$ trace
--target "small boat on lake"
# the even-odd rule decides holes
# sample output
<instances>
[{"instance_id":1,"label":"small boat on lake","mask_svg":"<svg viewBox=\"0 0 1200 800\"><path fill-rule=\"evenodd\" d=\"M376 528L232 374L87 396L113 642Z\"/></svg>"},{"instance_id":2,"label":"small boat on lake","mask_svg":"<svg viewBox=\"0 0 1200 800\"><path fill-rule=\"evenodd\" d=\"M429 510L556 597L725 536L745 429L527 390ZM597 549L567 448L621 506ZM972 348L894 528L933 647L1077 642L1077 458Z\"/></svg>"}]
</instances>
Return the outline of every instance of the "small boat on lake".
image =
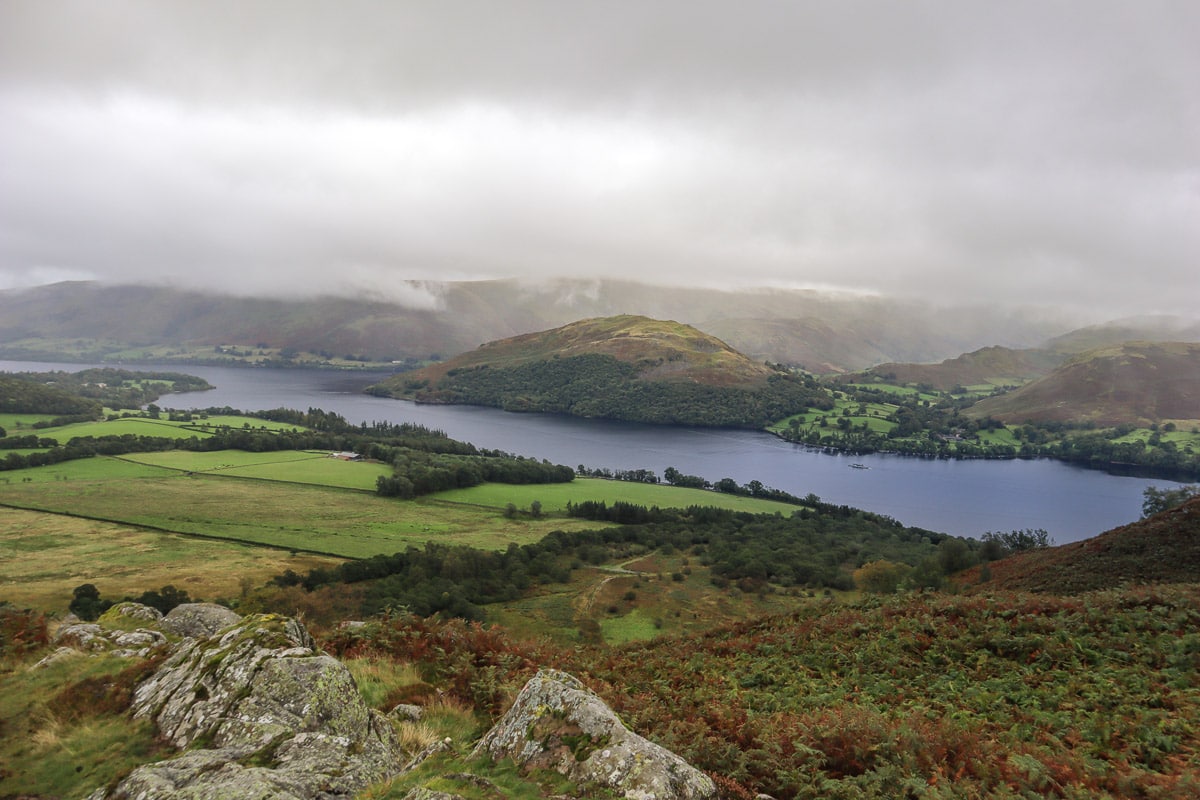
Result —
<instances>
[{"instance_id":1,"label":"small boat on lake","mask_svg":"<svg viewBox=\"0 0 1200 800\"><path fill-rule=\"evenodd\" d=\"M871 468L861 463L853 463L849 465L850 468L855 469L865 470Z\"/></svg>"}]
</instances>

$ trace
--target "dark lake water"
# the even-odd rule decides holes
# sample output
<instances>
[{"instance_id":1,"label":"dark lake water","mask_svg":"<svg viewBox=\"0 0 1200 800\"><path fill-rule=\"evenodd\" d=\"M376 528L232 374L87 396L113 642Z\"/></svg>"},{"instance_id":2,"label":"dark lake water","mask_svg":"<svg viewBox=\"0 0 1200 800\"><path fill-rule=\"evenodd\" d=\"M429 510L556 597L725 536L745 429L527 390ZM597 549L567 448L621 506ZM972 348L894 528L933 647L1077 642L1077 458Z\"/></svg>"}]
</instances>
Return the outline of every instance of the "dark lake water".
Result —
<instances>
[{"instance_id":1,"label":"dark lake water","mask_svg":"<svg viewBox=\"0 0 1200 800\"><path fill-rule=\"evenodd\" d=\"M906 524L977 538L984 532L1043 527L1059 544L1083 539L1138 519L1145 486L1172 486L1173 481L1119 476L1048 460L947 461L885 455L861 456L825 455L760 432L664 427L508 412L463 406L430 406L363 395L360 390L388 373L138 365L130 369L164 369L200 375L217 388L208 392L164 396L160 406L185 409L227 405L242 410L315 407L337 412L353 423L378 421L418 423L478 445L574 466L653 469L660 474L668 466L715 481L728 476L741 484L754 480L802 496L813 492L828 502L851 505L891 516ZM74 370L83 366L26 362L0 361L0 371ZM850 463L864 464L870 469L850 469Z\"/></svg>"}]
</instances>

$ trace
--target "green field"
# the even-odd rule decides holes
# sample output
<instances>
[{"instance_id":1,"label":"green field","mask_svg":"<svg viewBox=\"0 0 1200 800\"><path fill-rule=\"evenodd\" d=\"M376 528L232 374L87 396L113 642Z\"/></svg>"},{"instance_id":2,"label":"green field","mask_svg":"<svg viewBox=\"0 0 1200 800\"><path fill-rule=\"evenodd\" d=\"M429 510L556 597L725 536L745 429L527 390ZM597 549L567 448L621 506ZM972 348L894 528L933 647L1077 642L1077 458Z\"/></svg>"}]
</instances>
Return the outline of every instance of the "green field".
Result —
<instances>
[{"instance_id":1,"label":"green field","mask_svg":"<svg viewBox=\"0 0 1200 800\"><path fill-rule=\"evenodd\" d=\"M900 407L894 404L876 403L862 403L846 400L837 400L833 409L828 411L811 408L804 412L779 421L769 426L768 431L781 434L790 429L794 420L801 430L811 426L819 425L823 418L831 431L838 430L838 420L847 418L853 428L860 428L865 423L869 431L885 435L896 427L896 423L886 419Z\"/></svg>"},{"instance_id":2,"label":"green field","mask_svg":"<svg viewBox=\"0 0 1200 800\"><path fill-rule=\"evenodd\" d=\"M31 433L36 433L40 435L40 432L32 427L34 423L51 421L55 415L48 414L13 413L0 413L0 428L4 428L8 435L27 435Z\"/></svg>"},{"instance_id":3,"label":"green field","mask_svg":"<svg viewBox=\"0 0 1200 800\"><path fill-rule=\"evenodd\" d=\"M673 508L686 508L690 506L710 506L757 514L781 513L790 516L798 507L778 502L697 489L689 489L660 484L647 484L588 478L578 478L570 483L525 485L485 484L473 488L445 491L432 496L438 500L502 509L510 502L521 510L528 509L533 501L541 502L543 513L565 513L567 502L602 501L610 504L618 500L648 507Z\"/></svg>"},{"instance_id":4,"label":"green field","mask_svg":"<svg viewBox=\"0 0 1200 800\"><path fill-rule=\"evenodd\" d=\"M189 422L143 417L124 417L112 420L79 423L29 432L64 443L75 437L93 437L129 435L174 438L187 438L191 437L206 438L219 428L227 428L263 430L288 430L297 429L295 425L238 416L215 416L207 419L197 418Z\"/></svg>"},{"instance_id":5,"label":"green field","mask_svg":"<svg viewBox=\"0 0 1200 800\"><path fill-rule=\"evenodd\" d=\"M0 485L86 482L94 484L170 476L172 472L162 468L109 457L97 457L74 460L47 466L0 472ZM5 494L0 491L0 502L5 502Z\"/></svg>"},{"instance_id":6,"label":"green field","mask_svg":"<svg viewBox=\"0 0 1200 800\"><path fill-rule=\"evenodd\" d=\"M0 600L45 611L65 611L76 585L93 582L107 599L135 595L170 584L206 600L238 597L248 587L259 587L288 568L301 572L338 563L337 559L293 553L287 551L143 530L129 526L0 507Z\"/></svg>"},{"instance_id":7,"label":"green field","mask_svg":"<svg viewBox=\"0 0 1200 800\"><path fill-rule=\"evenodd\" d=\"M345 461L329 458L326 451L283 451L259 453L226 450L209 452L175 451L131 454L120 457L124 460L187 472L216 474L235 477L252 478L367 491L374 491L378 477L392 474L392 468L378 463Z\"/></svg>"},{"instance_id":8,"label":"green field","mask_svg":"<svg viewBox=\"0 0 1200 800\"><path fill-rule=\"evenodd\" d=\"M554 529L577 530L594 524L565 519L505 519L501 510L438 500L397 501L362 491L195 473L190 475L174 470L105 456L8 473L9 483L0 482L0 504L114 522L146 526L166 532L198 535L298 551L354 558L394 552L432 540L489 549L535 541ZM365 467L361 465L330 461L330 466Z\"/></svg>"}]
</instances>

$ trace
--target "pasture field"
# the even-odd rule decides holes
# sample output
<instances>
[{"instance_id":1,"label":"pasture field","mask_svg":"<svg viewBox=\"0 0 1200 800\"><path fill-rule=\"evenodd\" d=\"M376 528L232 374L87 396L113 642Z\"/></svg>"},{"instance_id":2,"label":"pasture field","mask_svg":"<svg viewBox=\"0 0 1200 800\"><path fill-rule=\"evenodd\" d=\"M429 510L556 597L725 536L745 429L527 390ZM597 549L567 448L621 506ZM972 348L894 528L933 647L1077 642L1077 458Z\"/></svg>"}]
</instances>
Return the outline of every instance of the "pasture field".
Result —
<instances>
[{"instance_id":1,"label":"pasture field","mask_svg":"<svg viewBox=\"0 0 1200 800\"><path fill-rule=\"evenodd\" d=\"M500 550L512 542L520 544L537 541L553 529L576 530L595 526L592 522L558 519L505 519L500 510L434 500L401 501L338 488L224 477L202 473L188 474L103 456L19 471L23 479L0 484L0 504L127 524L147 526L167 532L205 536L298 551L353 558L392 553L411 545L422 547L427 540Z\"/></svg>"},{"instance_id":2,"label":"pasture field","mask_svg":"<svg viewBox=\"0 0 1200 800\"><path fill-rule=\"evenodd\" d=\"M503 509L509 502L522 510L527 510L533 501L540 501L543 513L565 513L567 502L604 501L610 505L618 500L648 507L673 508L686 508L690 506L710 506L757 514L783 513L786 517L798 510L798 506L772 501L698 489L590 478L577 478L570 483L522 485L491 483L465 489L450 490L432 495L437 500Z\"/></svg>"},{"instance_id":3,"label":"pasture field","mask_svg":"<svg viewBox=\"0 0 1200 800\"><path fill-rule=\"evenodd\" d=\"M96 437L130 435L172 438L207 437L219 428L229 428L273 431L298 429L296 425L238 416L216 416L205 419L196 418L191 421L175 421L145 417L124 417L113 420L77 423L34 431L38 436L54 439L64 444L74 437L92 436ZM11 415L19 418L23 415Z\"/></svg>"},{"instance_id":4,"label":"pasture field","mask_svg":"<svg viewBox=\"0 0 1200 800\"><path fill-rule=\"evenodd\" d=\"M0 472L0 487L12 484L29 484L86 482L92 484L103 484L107 482L134 481L144 478L165 477L171 476L173 472L162 468L109 457L95 457L74 460L52 465ZM5 502L5 493L0 490L0 502Z\"/></svg>"},{"instance_id":5,"label":"pasture field","mask_svg":"<svg viewBox=\"0 0 1200 800\"><path fill-rule=\"evenodd\" d=\"M23 413L0 413L0 428L4 428L8 435L27 435L31 433L36 433L40 435L40 431L32 427L34 423L51 421L55 415L49 414Z\"/></svg>"},{"instance_id":6,"label":"pasture field","mask_svg":"<svg viewBox=\"0 0 1200 800\"><path fill-rule=\"evenodd\" d=\"M812 425L818 425L823 418L830 431L836 431L839 419L848 419L855 429L865 423L871 432L886 434L896 427L896 423L886 419L898 409L899 405L883 403L861 403L845 400L837 400L833 409L828 411L811 408L805 412L781 420L767 427L769 431L779 434L783 433L789 429L793 420L802 428ZM850 414L846 415L848 409Z\"/></svg>"},{"instance_id":7,"label":"pasture field","mask_svg":"<svg viewBox=\"0 0 1200 800\"><path fill-rule=\"evenodd\" d=\"M0 598L20 607L65 612L74 588L86 582L96 585L105 599L116 599L171 585L203 599L236 598L248 586L259 586L289 568L301 573L316 567L332 567L338 559L143 530L129 526L10 508L0 508Z\"/></svg>"},{"instance_id":8,"label":"pasture field","mask_svg":"<svg viewBox=\"0 0 1200 800\"><path fill-rule=\"evenodd\" d=\"M186 472L205 473L369 491L374 492L378 477L392 474L392 468L380 463L343 461L328 457L328 451L281 451L258 453L228 450L207 452L175 451L127 454L121 459Z\"/></svg>"}]
</instances>

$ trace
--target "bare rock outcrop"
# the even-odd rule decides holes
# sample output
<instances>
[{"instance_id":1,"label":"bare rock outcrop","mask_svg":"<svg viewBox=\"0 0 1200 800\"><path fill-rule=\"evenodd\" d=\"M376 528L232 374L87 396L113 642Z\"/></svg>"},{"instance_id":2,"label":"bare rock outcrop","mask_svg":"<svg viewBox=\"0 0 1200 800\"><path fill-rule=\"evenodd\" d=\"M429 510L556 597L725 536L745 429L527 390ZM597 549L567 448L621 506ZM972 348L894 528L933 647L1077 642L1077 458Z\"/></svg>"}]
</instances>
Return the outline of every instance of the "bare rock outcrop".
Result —
<instances>
[{"instance_id":1,"label":"bare rock outcrop","mask_svg":"<svg viewBox=\"0 0 1200 800\"><path fill-rule=\"evenodd\" d=\"M134 692L133 716L152 719L163 738L187 752L169 760L139 767L110 792L97 791L91 799L160 798L167 800L235 797L310 800L349 796L369 784L397 773L401 752L393 728L380 713L365 706L347 669L338 660L319 652L305 629L297 620L271 615L246 616L211 638L186 638L173 655Z\"/></svg>"},{"instance_id":2,"label":"bare rock outcrop","mask_svg":"<svg viewBox=\"0 0 1200 800\"><path fill-rule=\"evenodd\" d=\"M541 670L524 686L512 707L476 746L474 755L486 754L494 760L510 757L524 769L552 769L577 783L604 786L631 800L709 800L716 797L714 781L675 754L630 731L599 697L572 676L555 670Z\"/></svg>"},{"instance_id":3,"label":"bare rock outcrop","mask_svg":"<svg viewBox=\"0 0 1200 800\"><path fill-rule=\"evenodd\" d=\"M210 603L186 603L175 607L162 618L160 628L179 637L201 638L211 636L242 619L237 613L221 605Z\"/></svg>"}]
</instances>

